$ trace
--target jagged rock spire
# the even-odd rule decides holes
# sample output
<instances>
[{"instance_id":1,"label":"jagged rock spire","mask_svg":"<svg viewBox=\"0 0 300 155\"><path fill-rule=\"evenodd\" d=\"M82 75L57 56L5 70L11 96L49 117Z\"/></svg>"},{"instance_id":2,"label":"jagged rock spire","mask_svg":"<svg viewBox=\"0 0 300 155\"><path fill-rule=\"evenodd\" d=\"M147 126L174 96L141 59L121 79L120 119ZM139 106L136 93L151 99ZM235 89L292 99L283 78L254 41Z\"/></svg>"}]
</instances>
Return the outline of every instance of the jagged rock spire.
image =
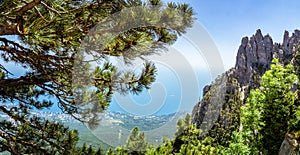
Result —
<instances>
[{"instance_id":1,"label":"jagged rock spire","mask_svg":"<svg viewBox=\"0 0 300 155\"><path fill-rule=\"evenodd\" d=\"M295 55L294 48L300 44L300 31L296 29L290 37L289 32L285 31L282 44L274 43L270 35L263 35L259 28L254 35L250 37L243 37L237 53L235 66L228 71L219 76L212 84L204 87L202 100L194 107L192 117L193 115L193 121L197 126L198 128L206 130L205 134L209 134L219 132L222 132L232 125L237 127L235 115L232 115L234 110L239 111L235 104L241 104L237 106L240 106L245 103L251 89L259 88L259 85L261 76L269 69L273 58L278 58L281 63L286 64L292 62ZM210 116L214 116L214 119L209 119ZM210 133L208 130L215 130ZM224 128L221 130L217 129L219 128ZM223 111L222 115L219 114ZM213 134L209 136L213 136Z\"/></svg>"}]
</instances>

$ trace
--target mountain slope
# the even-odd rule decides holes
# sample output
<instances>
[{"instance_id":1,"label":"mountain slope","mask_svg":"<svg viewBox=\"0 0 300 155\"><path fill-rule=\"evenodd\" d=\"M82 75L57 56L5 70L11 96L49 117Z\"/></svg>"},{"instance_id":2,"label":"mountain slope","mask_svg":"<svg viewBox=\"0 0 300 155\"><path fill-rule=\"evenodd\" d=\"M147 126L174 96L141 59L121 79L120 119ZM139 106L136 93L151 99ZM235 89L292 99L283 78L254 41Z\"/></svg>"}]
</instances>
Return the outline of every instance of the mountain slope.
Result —
<instances>
[{"instance_id":1,"label":"mountain slope","mask_svg":"<svg viewBox=\"0 0 300 155\"><path fill-rule=\"evenodd\" d=\"M273 58L278 58L281 63L286 64L291 63L296 64L294 58L297 54L293 51L300 44L300 31L296 29L290 37L289 33L285 30L283 42L282 44L274 43L270 35L262 35L261 30L257 30L255 34L251 37L243 37L237 54L235 66L216 78L216 80L209 85L203 88L203 96L201 101L195 105L192 115L194 124L203 131L199 138L203 138L207 136L211 137L219 144L227 146L231 135L232 131L239 129L241 127L239 118L240 108L245 102L251 89L258 88L261 76L269 69Z\"/></svg>"}]
</instances>

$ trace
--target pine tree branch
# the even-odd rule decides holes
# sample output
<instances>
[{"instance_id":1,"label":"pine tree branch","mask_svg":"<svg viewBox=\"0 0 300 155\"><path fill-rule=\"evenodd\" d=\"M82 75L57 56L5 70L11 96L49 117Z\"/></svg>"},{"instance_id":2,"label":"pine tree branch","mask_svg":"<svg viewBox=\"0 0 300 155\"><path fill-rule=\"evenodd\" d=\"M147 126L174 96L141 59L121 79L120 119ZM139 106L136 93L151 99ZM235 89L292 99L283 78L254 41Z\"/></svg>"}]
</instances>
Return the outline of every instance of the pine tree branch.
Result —
<instances>
[{"instance_id":1,"label":"pine tree branch","mask_svg":"<svg viewBox=\"0 0 300 155\"><path fill-rule=\"evenodd\" d=\"M17 25L15 23L11 23L7 21L5 22L7 23L0 23L0 35L13 35L17 34Z\"/></svg>"},{"instance_id":2,"label":"pine tree branch","mask_svg":"<svg viewBox=\"0 0 300 155\"><path fill-rule=\"evenodd\" d=\"M36 75L36 76L29 75L27 76L22 76L18 78L10 79L1 79L0 82L0 88L9 87L21 86L36 85L45 83L50 81L50 80L40 76Z\"/></svg>"},{"instance_id":3,"label":"pine tree branch","mask_svg":"<svg viewBox=\"0 0 300 155\"><path fill-rule=\"evenodd\" d=\"M56 138L52 135L45 137L44 134L49 134L49 130L48 132L46 128L45 130L43 127L44 124L40 124L39 122L36 123L32 120L26 120L23 118L15 114L9 110L4 107L5 106L0 106L0 111L4 112L6 114L17 122L19 122L22 124L28 124L28 126L34 130L40 130L40 132L33 132L31 131L33 135L32 136L37 139L43 140L50 144L50 145L55 147L59 149L60 151L64 152L65 148L57 143L55 143ZM8 143L9 145L9 142L13 143L13 139L10 137L14 137L16 138L14 143L17 143L22 144L25 146L27 146L33 148L37 150L44 150L46 154L50 154L46 152L47 150L40 148L35 145L36 141L32 142L29 142L33 140L27 139L22 139L22 137L19 137L13 132L17 130L16 129L12 129L8 130L13 133L10 133L10 135L7 133L2 129L3 132L0 132L0 137L3 137ZM12 152L11 150L13 149L10 149L11 153ZM14 145L12 144L11 144L12 146ZM18 127L20 126L19 124Z\"/></svg>"},{"instance_id":4,"label":"pine tree branch","mask_svg":"<svg viewBox=\"0 0 300 155\"><path fill-rule=\"evenodd\" d=\"M65 14L67 14L78 11L79 10L81 10L87 6L84 6L70 10L63 12L58 11L55 9L47 5L46 3L42 2L40 3L47 9L55 13L60 15Z\"/></svg>"},{"instance_id":5,"label":"pine tree branch","mask_svg":"<svg viewBox=\"0 0 300 155\"><path fill-rule=\"evenodd\" d=\"M41 3L41 0L34 0L28 3L24 6L18 11L18 15L21 16L27 11L33 8L38 4Z\"/></svg>"},{"instance_id":6,"label":"pine tree branch","mask_svg":"<svg viewBox=\"0 0 300 155\"><path fill-rule=\"evenodd\" d=\"M19 44L12 41L8 40L5 38L0 38L0 41L3 42L4 45L0 46L0 50L5 51L10 54L17 60L21 63L27 63L32 66L33 66L41 72L44 70L43 66L41 66L41 62L43 61L47 63L47 65L51 65L54 67L55 67L60 70L64 70L66 72L71 73L71 71L65 66L64 65L64 61L73 61L73 58L66 56L61 56L45 54L44 53L40 54L35 54L35 52L33 50L26 48L23 46ZM39 62L34 62L36 61L41 61Z\"/></svg>"},{"instance_id":7,"label":"pine tree branch","mask_svg":"<svg viewBox=\"0 0 300 155\"><path fill-rule=\"evenodd\" d=\"M9 74L14 75L9 71L1 64L0 65L0 69L4 70L6 73L7 74Z\"/></svg>"},{"instance_id":8,"label":"pine tree branch","mask_svg":"<svg viewBox=\"0 0 300 155\"><path fill-rule=\"evenodd\" d=\"M45 22L50 22L44 18L44 17L35 5L34 8L38 14Z\"/></svg>"},{"instance_id":9,"label":"pine tree branch","mask_svg":"<svg viewBox=\"0 0 300 155\"><path fill-rule=\"evenodd\" d=\"M0 131L0 137L4 138L7 142L7 144L10 150L9 150L12 154L13 155L20 155L17 151L15 147L14 145L13 147L12 140L6 133L2 131L1 133Z\"/></svg>"}]
</instances>

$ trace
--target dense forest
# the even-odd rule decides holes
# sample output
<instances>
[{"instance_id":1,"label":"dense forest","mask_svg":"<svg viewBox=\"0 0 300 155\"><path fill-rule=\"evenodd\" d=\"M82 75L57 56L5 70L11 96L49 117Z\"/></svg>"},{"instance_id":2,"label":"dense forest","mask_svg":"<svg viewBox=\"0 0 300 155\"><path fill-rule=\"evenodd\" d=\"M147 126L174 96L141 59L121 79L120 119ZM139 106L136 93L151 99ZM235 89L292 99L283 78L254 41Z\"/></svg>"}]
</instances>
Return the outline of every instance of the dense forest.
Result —
<instances>
[{"instance_id":1,"label":"dense forest","mask_svg":"<svg viewBox=\"0 0 300 155\"><path fill-rule=\"evenodd\" d=\"M135 155L150 154L180 154L185 155L196 154L271 154L290 155L299 154L300 148L300 104L298 83L300 76L299 40L291 39L294 43L274 46L271 50L263 46L274 45L268 36L263 37L259 31L252 39L243 38L237 58L237 66L218 77L206 90L202 99L191 114L177 121L176 131L172 139L164 138L162 144L158 146L147 142L147 135L135 126L125 144L121 146L104 151L101 146L79 144L79 135L77 130L71 129L62 123L32 115L33 110L39 111L56 106L64 113L94 129L100 124L99 115L105 111L111 102L114 93L128 94L126 93L139 94L145 89L149 89L156 78L157 69L153 62L146 61L143 57L165 52L165 47L172 44L193 25L195 19L193 8L186 4L169 2L165 4L159 0L67 0L1 0L0 5L0 48L1 58L0 71L0 115L6 115L9 119L0 119L0 153L7 153L15 155L24 154L85 154L89 155L98 154L131 154ZM145 60L143 67L139 73L124 71L109 61L108 57L117 57L128 63L137 58ZM250 45L252 50L255 46L256 53L267 53L266 58L250 59L245 60L247 53L251 52ZM21 75L15 75L5 67L5 63L13 63L21 70L27 71ZM204 115L210 116L217 113L217 121L211 122L205 120ZM216 97L222 91L225 100ZM209 108L221 105L220 109ZM6 106L12 102L15 106ZM90 62L95 62L92 66Z\"/></svg>"}]
</instances>

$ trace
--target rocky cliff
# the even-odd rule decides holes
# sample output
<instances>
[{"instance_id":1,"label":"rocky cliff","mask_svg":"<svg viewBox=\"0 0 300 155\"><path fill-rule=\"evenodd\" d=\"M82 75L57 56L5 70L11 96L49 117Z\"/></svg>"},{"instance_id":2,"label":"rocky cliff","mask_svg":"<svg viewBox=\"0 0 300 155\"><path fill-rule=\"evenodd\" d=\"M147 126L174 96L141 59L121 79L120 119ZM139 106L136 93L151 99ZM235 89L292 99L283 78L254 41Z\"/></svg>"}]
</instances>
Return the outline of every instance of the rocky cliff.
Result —
<instances>
[{"instance_id":1,"label":"rocky cliff","mask_svg":"<svg viewBox=\"0 0 300 155\"><path fill-rule=\"evenodd\" d=\"M203 131L200 137L204 137L208 134L218 140L219 144L223 144L226 145L226 143L230 137L231 131L239 127L239 112L240 106L244 104L248 95L249 95L250 89L258 88L261 76L269 69L273 58L278 58L281 63L286 64L293 62L296 54L294 48L300 44L300 31L296 29L290 37L289 32L284 32L283 44L274 43L270 35L262 35L261 30L257 30L255 34L251 37L246 37L242 38L240 46L237 53L235 66L218 77L209 85L204 87L202 100L193 108L193 122Z\"/></svg>"}]
</instances>

